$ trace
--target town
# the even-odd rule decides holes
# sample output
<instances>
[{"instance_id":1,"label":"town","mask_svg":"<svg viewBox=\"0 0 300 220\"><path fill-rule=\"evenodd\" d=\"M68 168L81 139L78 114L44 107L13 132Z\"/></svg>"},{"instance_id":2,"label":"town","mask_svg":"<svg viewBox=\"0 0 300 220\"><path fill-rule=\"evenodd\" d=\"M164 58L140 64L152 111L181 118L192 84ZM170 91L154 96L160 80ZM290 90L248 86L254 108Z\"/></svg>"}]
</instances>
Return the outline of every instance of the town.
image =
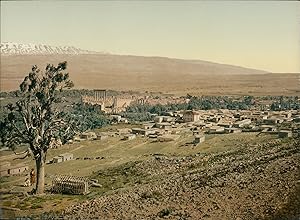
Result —
<instances>
[{"instance_id":1,"label":"town","mask_svg":"<svg viewBox=\"0 0 300 220\"><path fill-rule=\"evenodd\" d=\"M299 1L96 1L72 1L1 1L0 88L0 219L32 220L36 219L49 220L63 219L146 220L300 220L300 72L299 9Z\"/></svg>"},{"instance_id":2,"label":"town","mask_svg":"<svg viewBox=\"0 0 300 220\"><path fill-rule=\"evenodd\" d=\"M97 142L112 139L121 141L120 143L138 138L143 142L156 142L160 143L165 142L175 143L180 142L180 146L184 146L192 148L196 147L205 142L206 138L218 135L227 135L243 133L251 133L256 136L269 134L277 138L291 138L299 137L300 127L300 109L281 110L273 111L270 109L273 102L267 101L260 97L253 98L252 103L259 103L255 105L251 103L251 109L247 110L218 109L202 110L179 110L162 112L162 115L154 114L150 114L153 120L149 121L133 121L123 116L125 111L129 108L135 105L147 105L154 106L163 103L164 105L188 103L191 100L186 97L176 97L164 94L157 95L134 94L136 95L118 95L110 96L105 89L98 89L88 92L94 96L81 95L79 102L83 105L94 106L104 113L111 125L107 125L105 129L94 129L81 132L76 135L64 145L60 139L53 139L51 146L52 149L64 149L71 144L75 145L83 141L95 141ZM1 176L9 176L24 173L29 170L28 164L22 162L11 166L11 162L2 157L1 166ZM47 164L59 163L71 160L104 159L104 157L100 155L93 157L89 155L80 158L65 150L65 152L52 158L48 159ZM300 103L298 97L295 103ZM240 97L233 97L237 100Z\"/></svg>"},{"instance_id":3,"label":"town","mask_svg":"<svg viewBox=\"0 0 300 220\"><path fill-rule=\"evenodd\" d=\"M108 194L130 189L129 194L120 194L128 199L128 203L124 205L149 203L153 198L158 204L162 201L162 194L174 191L181 193L180 199L188 207L187 193L200 198L220 187L227 190L233 190L225 184L239 185L235 195L240 195L239 199L246 201L248 197L238 194L245 184L255 180L261 184L261 188L265 193L273 187L266 182L259 182L260 175L271 175L284 188L284 178L288 179L292 176L278 175L272 171L263 171L264 167L273 165L272 158L283 158L279 169L286 173L296 171L296 152L300 151L296 141L299 137L300 125L300 109L270 110L280 104L285 105L282 97L274 97L265 101L266 97L252 97L248 109L189 109L189 105L200 97L176 97L164 94L134 94L108 95L106 90L93 90L84 93L93 94L92 97L81 93L74 99L77 103L66 102L65 107L78 106L94 111L93 118L99 115L107 120L109 124L84 130L75 134L73 138L65 142L57 137L53 139L47 156L45 186L48 197L42 202L37 198L28 197L28 193L34 188L34 179L31 175L34 165L33 156L26 157L22 152L27 146L13 154L9 149L1 148L1 183L3 203L6 207L7 215L32 215L45 218L57 218L62 216L49 213L45 215L42 206L46 205L68 217L82 215L81 209L90 210L86 215L93 219L101 211L97 207L108 203L112 210L122 216L128 215L117 211L115 201L120 201L119 194ZM171 203L173 208L160 210L159 204L149 213L156 216L172 215L189 216L195 219L199 211L189 207L190 213L176 213L172 211L176 204ZM244 102L245 97L221 97L219 102L229 99ZM80 195L93 200L79 205L77 202ZM177 185L182 181L192 185L184 191ZM221 208L223 199L218 194L213 196ZM87 113L83 111L77 113L80 120L90 120L79 115ZM198 185L203 189L199 193L193 189ZM146 120L134 114L147 114ZM210 211L209 202L201 206ZM143 213L136 209L135 215L141 217ZM243 175L243 177L224 177L228 175ZM106 218L112 218L112 214L103 214ZM166 107L176 105L173 111ZM55 204L66 204L69 208L64 211L65 206ZM207 177L214 178L213 182L207 181ZM141 198L134 201L131 195ZM176 173L182 172L183 180ZM231 198L233 194L229 193L226 197ZM288 100L297 98L289 96ZM65 95L66 100L72 99ZM158 109L156 114L152 109ZM188 172L195 172L198 172L192 175ZM216 173L221 176L215 178ZM162 190L163 186L168 188ZM202 98L206 103L206 98Z\"/></svg>"},{"instance_id":4,"label":"town","mask_svg":"<svg viewBox=\"0 0 300 220\"><path fill-rule=\"evenodd\" d=\"M35 196L37 171L35 169L35 157L26 144L20 144L16 149L2 146L0 159L1 171L2 208L5 212L5 216L30 216L34 218L80 218L85 215L92 219L99 216L109 219L119 216L135 219L143 218L149 216L161 218L165 216L181 216L185 218L197 219L199 215L198 207L190 204L190 198L195 198L194 203L200 204L203 198L213 198L216 209L212 209L209 200L200 206L214 217L220 217L219 209L225 210L224 204L230 204L230 210L241 209L234 205L243 201L243 211L248 209L249 198L260 197L262 210L275 209L280 203L282 194L289 200L287 210L294 210L296 192L292 191L286 192L286 188L292 184L291 190L295 187L299 159L300 101L298 96L199 96L188 94L179 96L160 92L115 91L106 89L80 90L63 91L59 97L60 102L54 106L61 111L61 119L69 121L70 128L60 130L50 139L44 167L45 172L44 187L45 197ZM7 113L6 104L18 102L19 92L1 92L2 110L1 118ZM250 215L262 218L264 212L255 212ZM269 193L274 189L275 183L278 194L274 195ZM161 205L166 198L169 202L162 209ZM144 214L144 206L153 207ZM119 209L119 201L128 201L122 204L123 209ZM251 207L256 205L257 200L251 200ZM103 206L108 207L108 212L101 210ZM274 211L267 215L281 215ZM249 193L243 194L245 189L250 189ZM42 207L50 207L51 211L47 211ZM130 208L129 214L122 211ZM141 208L130 209L132 205ZM185 209L177 205L184 204ZM201 216L205 218L206 214L202 212ZM173 199L179 199L180 203Z\"/></svg>"}]
</instances>

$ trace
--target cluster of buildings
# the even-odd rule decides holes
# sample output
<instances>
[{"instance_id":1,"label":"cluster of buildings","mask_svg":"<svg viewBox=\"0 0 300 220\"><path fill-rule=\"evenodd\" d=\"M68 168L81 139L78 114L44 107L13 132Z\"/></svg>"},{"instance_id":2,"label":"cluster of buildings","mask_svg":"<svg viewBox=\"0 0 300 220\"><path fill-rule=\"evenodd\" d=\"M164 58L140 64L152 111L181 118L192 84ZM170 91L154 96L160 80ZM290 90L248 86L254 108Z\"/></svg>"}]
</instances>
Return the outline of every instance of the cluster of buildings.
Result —
<instances>
[{"instance_id":1,"label":"cluster of buildings","mask_svg":"<svg viewBox=\"0 0 300 220\"><path fill-rule=\"evenodd\" d=\"M299 132L300 122L300 110L278 111L268 111L246 110L235 110L221 109L219 110L211 110L191 111L187 111L179 112L179 117L177 117L178 121L185 123L192 126L196 126L195 130L202 130L206 133L227 133L250 132L270 132L277 133L281 137L285 136L284 134L289 137L291 136L293 132L295 133Z\"/></svg>"},{"instance_id":2,"label":"cluster of buildings","mask_svg":"<svg viewBox=\"0 0 300 220\"><path fill-rule=\"evenodd\" d=\"M205 139L204 134L221 134L228 133L251 132L257 132L278 134L279 137L291 137L295 133L299 133L300 123L300 110L280 111L268 111L246 110L235 110L221 109L219 110L205 110L193 111L195 110L168 112L165 116L155 116L154 121L144 123L137 127L130 130L125 138L127 140L133 139L136 136L131 136L128 134L135 135L139 135L151 138L155 138L159 141L167 141L176 140L181 132L192 131L195 137L195 143L202 143Z\"/></svg>"},{"instance_id":3,"label":"cluster of buildings","mask_svg":"<svg viewBox=\"0 0 300 220\"><path fill-rule=\"evenodd\" d=\"M75 138L74 141L89 140L103 140L111 136L117 136L122 137L122 140L133 140L138 136L142 136L154 140L162 142L174 141L178 139L182 133L193 131L194 139L194 144L205 142L205 134L224 134L246 132L253 132L270 133L278 135L279 138L288 137L292 137L294 132L299 135L300 129L300 110L280 111L235 110L221 109L219 110L201 110L197 111L191 110L183 111L167 112L165 116L155 116L153 121L145 122L140 124L133 128L127 128L117 129L117 131L103 132L97 134L94 132L85 132ZM114 115L115 118L121 119L122 116ZM125 121L120 120L116 120L121 123Z\"/></svg>"},{"instance_id":4,"label":"cluster of buildings","mask_svg":"<svg viewBox=\"0 0 300 220\"><path fill-rule=\"evenodd\" d=\"M120 136L124 140L130 141L134 139L138 136L142 136L160 142L176 141L182 133L192 132L194 137L194 144L204 143L206 134L224 134L244 132L255 132L276 134L280 138L290 137L300 135L300 110L276 111L241 110L235 110L221 109L219 110L201 110L197 111L191 110L169 112L164 116L155 116L153 121L145 122L140 124L133 128L123 128L113 131L97 133L93 132L84 132L74 138L73 141L92 140L104 140L110 137ZM8 162L1 162L1 176L9 176L23 173L29 169L27 165L23 164L12 165ZM73 160L73 153L64 153L52 159L51 163L58 163ZM124 123L124 120L121 120L121 116L113 115L118 123Z\"/></svg>"}]
</instances>

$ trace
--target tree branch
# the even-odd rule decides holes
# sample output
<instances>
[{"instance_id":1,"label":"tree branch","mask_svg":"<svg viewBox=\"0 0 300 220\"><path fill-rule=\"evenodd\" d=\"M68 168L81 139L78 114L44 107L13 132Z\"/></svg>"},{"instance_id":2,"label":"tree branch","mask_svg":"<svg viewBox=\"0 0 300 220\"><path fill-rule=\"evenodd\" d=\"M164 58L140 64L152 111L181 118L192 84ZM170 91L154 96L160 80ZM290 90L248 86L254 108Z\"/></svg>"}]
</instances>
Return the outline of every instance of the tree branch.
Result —
<instances>
[{"instance_id":1,"label":"tree branch","mask_svg":"<svg viewBox=\"0 0 300 220\"><path fill-rule=\"evenodd\" d=\"M28 148L26 151L18 153L13 150L14 154L17 155L21 155L29 152Z\"/></svg>"},{"instance_id":2,"label":"tree branch","mask_svg":"<svg viewBox=\"0 0 300 220\"><path fill-rule=\"evenodd\" d=\"M11 123L12 125L19 135L20 138L27 142L31 141L29 140L31 139L27 139L28 137L26 139L26 137L19 129L16 125L15 123Z\"/></svg>"},{"instance_id":3,"label":"tree branch","mask_svg":"<svg viewBox=\"0 0 300 220\"><path fill-rule=\"evenodd\" d=\"M21 155L26 153L26 155L22 157L18 158L14 158L13 160L21 159L25 159L25 158L30 156L30 153L28 148L26 151L19 153L14 152L16 151L12 151L16 154L14 155Z\"/></svg>"}]
</instances>

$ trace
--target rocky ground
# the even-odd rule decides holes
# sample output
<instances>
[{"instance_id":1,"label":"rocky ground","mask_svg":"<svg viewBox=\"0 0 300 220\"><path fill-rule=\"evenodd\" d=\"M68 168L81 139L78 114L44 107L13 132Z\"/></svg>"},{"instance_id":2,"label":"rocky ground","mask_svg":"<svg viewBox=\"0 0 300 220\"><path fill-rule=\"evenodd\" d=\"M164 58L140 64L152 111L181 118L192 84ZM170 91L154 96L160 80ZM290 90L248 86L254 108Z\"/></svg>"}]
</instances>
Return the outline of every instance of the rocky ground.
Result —
<instances>
[{"instance_id":1,"label":"rocky ground","mask_svg":"<svg viewBox=\"0 0 300 220\"><path fill-rule=\"evenodd\" d=\"M153 155L152 159L137 163L133 166L123 171L125 175L138 175L145 178L131 186L116 190L111 193L91 199L70 207L60 214L46 213L38 217L46 219L60 218L65 219L158 219L162 218L173 219L275 219L300 219L300 177L299 173L300 161L300 146L298 140L276 140L269 143L253 145L242 145L234 150L216 154L198 154L187 157L169 157L162 155ZM101 179L101 173L97 174Z\"/></svg>"}]
</instances>

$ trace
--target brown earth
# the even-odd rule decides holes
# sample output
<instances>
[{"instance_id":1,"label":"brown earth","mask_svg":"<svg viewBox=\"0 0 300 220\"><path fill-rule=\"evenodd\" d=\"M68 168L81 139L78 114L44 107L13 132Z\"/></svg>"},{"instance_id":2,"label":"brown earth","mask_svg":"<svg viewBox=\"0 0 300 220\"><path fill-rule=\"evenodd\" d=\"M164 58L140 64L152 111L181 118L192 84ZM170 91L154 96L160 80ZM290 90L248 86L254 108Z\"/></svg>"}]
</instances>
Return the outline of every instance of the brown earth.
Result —
<instances>
[{"instance_id":1,"label":"brown earth","mask_svg":"<svg viewBox=\"0 0 300 220\"><path fill-rule=\"evenodd\" d=\"M268 143L252 145L242 145L238 148L226 152L211 154L199 154L183 157L157 156L122 170L125 175L137 175L142 178L133 187L116 191L112 193L71 206L60 214L46 213L41 216L46 219L60 218L65 219L196 219L243 219L247 220L258 219L299 219L300 215L300 194L299 176L300 160L299 141L275 140ZM98 178L102 179L104 174L100 172ZM97 178L97 174L93 176Z\"/></svg>"},{"instance_id":2,"label":"brown earth","mask_svg":"<svg viewBox=\"0 0 300 220\"><path fill-rule=\"evenodd\" d=\"M76 88L85 88L89 89L102 88L118 90L125 90L163 92L184 95L188 93L195 95L300 95L300 74L278 73L277 74L234 66L203 61L184 60L159 57L122 56L120 55L97 54L99 55L30 55L8 56L1 56L1 91L17 89L24 76L30 71L32 65L36 64L42 68L48 63L56 64L64 60L68 61L70 75L75 84Z\"/></svg>"},{"instance_id":3,"label":"brown earth","mask_svg":"<svg viewBox=\"0 0 300 220\"><path fill-rule=\"evenodd\" d=\"M300 219L300 184L299 179L300 157L299 140L293 138L279 139L274 135L250 133L215 135L207 135L204 143L194 146L184 143L191 143L193 137L191 133L182 136L178 141L162 143L153 141L140 137L130 141L120 141L120 137L105 140L87 141L70 145L66 145L60 149L51 149L48 153L48 159L65 152L72 152L78 159L58 164L46 164L46 182L47 196L24 196L31 190L21 186L25 178L25 174L21 176L12 176L2 180L0 186L2 190L0 206L11 209L3 209L4 216L15 217L29 216L35 219L156 219L164 218L173 219L266 219ZM51 180L50 175L63 174L81 176L87 176L91 179L96 179L101 187L90 187L90 193L86 195L70 195L50 194ZM0 159L15 161L7 151ZM102 160L83 160L79 158L103 156ZM30 167L34 166L33 158L27 158ZM20 195L12 194L5 191L20 192ZM111 126L102 129L110 130Z\"/></svg>"}]
</instances>

